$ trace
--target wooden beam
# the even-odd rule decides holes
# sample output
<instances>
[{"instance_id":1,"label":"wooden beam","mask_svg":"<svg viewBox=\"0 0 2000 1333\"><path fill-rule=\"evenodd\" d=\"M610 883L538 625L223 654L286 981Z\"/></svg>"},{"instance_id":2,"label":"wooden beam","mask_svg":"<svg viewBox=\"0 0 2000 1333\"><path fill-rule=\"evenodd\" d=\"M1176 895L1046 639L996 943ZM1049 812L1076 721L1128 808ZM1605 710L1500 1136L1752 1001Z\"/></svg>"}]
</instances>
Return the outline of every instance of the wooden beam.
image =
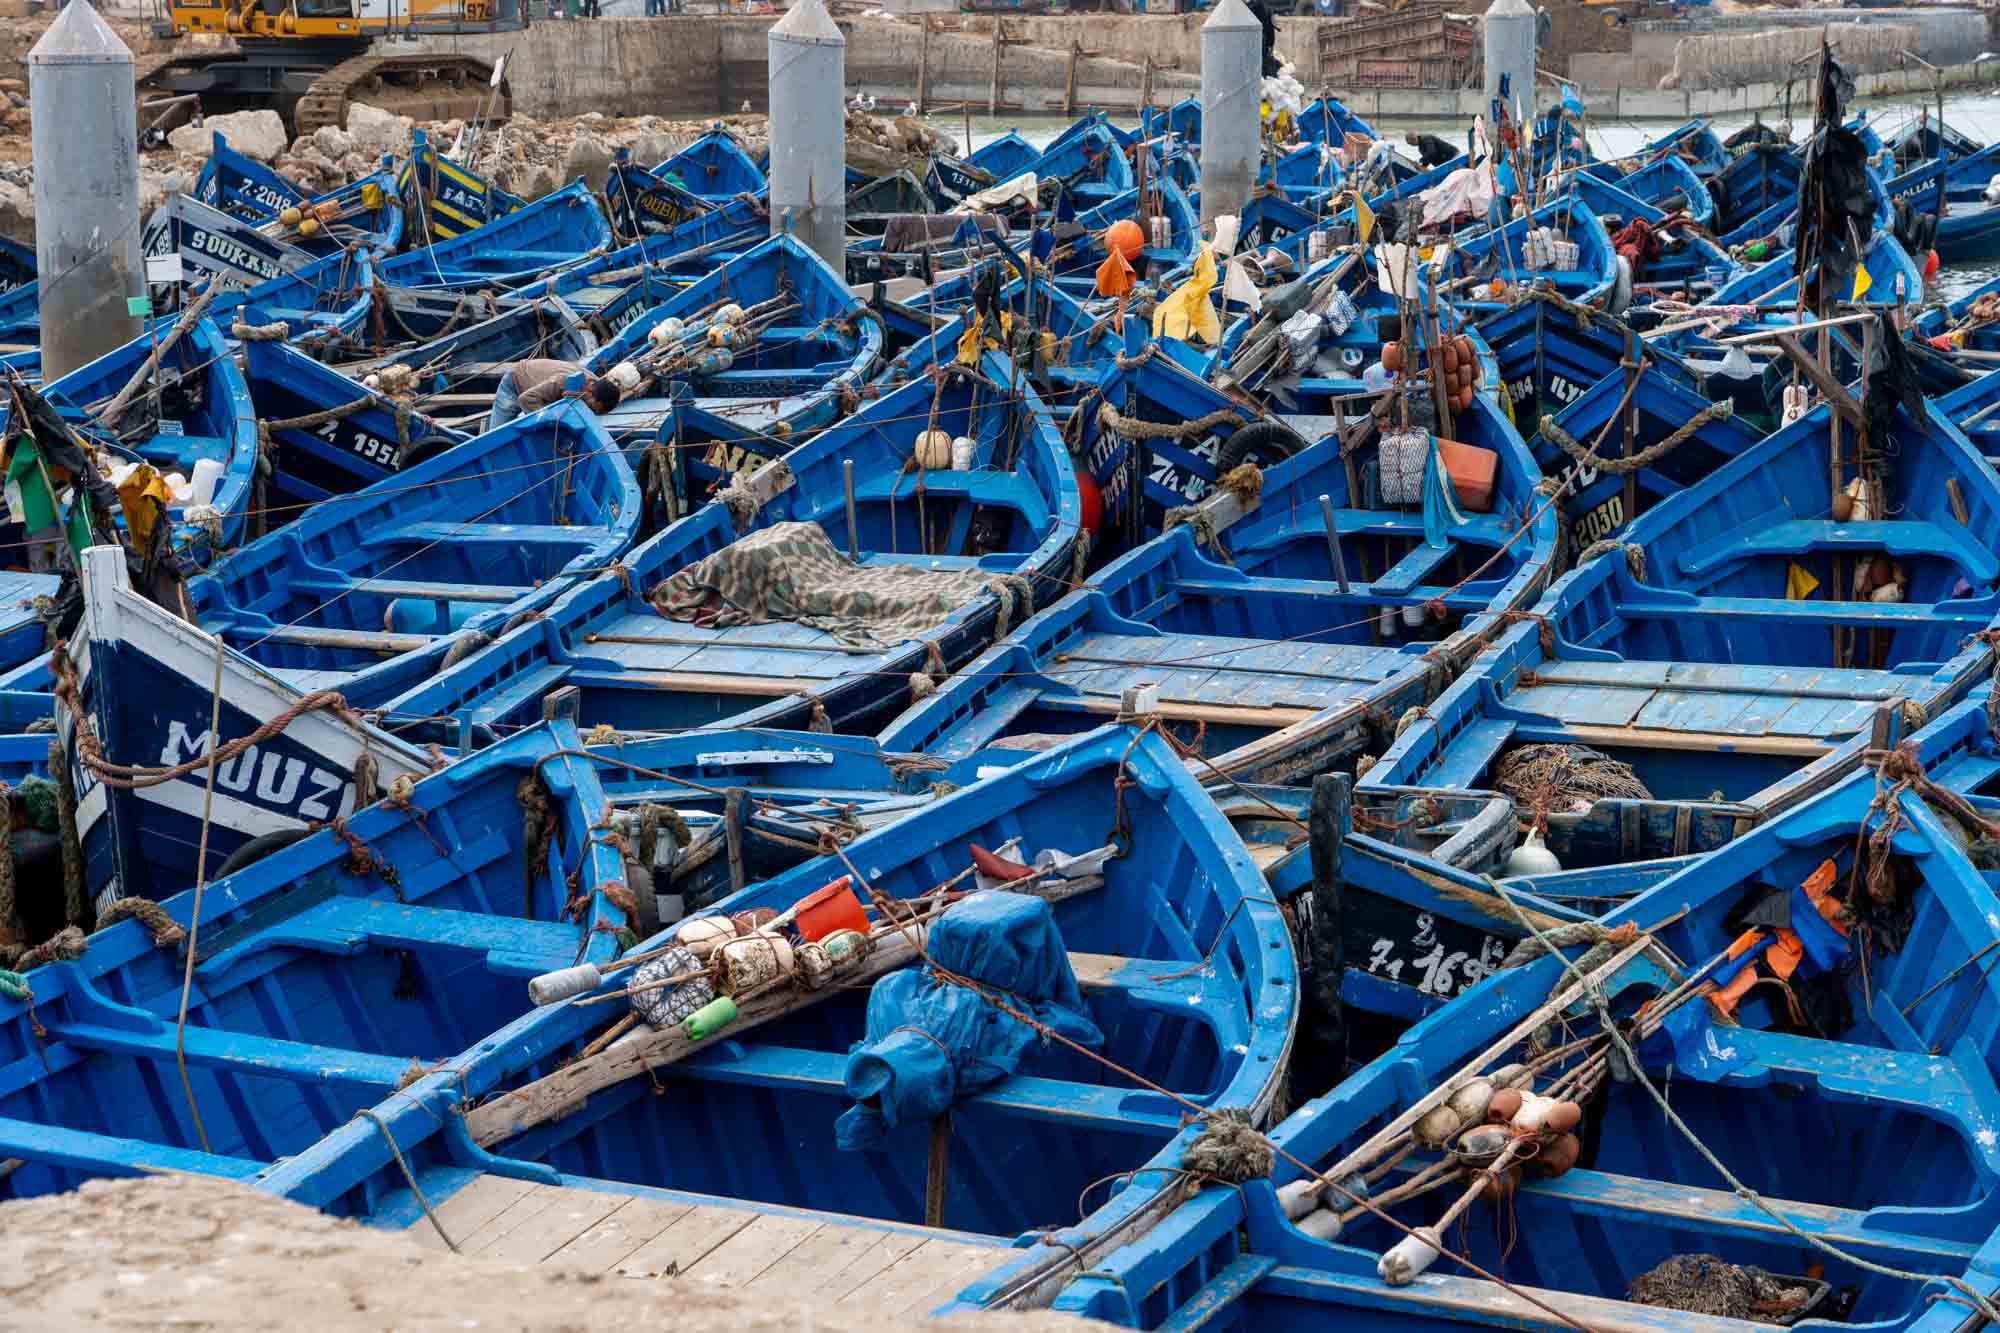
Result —
<instances>
[{"instance_id":1,"label":"wooden beam","mask_svg":"<svg viewBox=\"0 0 2000 1333\"><path fill-rule=\"evenodd\" d=\"M915 942L908 932L888 928L876 937L868 957L851 973L840 977L841 984L817 991L800 991L785 985L737 1001L737 1018L719 1033L698 1041L689 1038L680 1024L656 1031L641 1025L602 1050L474 1108L465 1115L466 1130L481 1147L490 1147L537 1125L562 1117L581 1107L590 1094L679 1061L715 1043L718 1035L733 1039L758 1026L801 1011L910 964L918 957ZM1013 890L1057 902L1102 886L1101 876L1047 885L1012 886Z\"/></svg>"},{"instance_id":2,"label":"wooden beam","mask_svg":"<svg viewBox=\"0 0 2000 1333\"><path fill-rule=\"evenodd\" d=\"M1773 736L1746 736L1709 732L1688 732L1607 725L1578 725L1549 720L1574 742L1594 746L1628 747L1653 750L1686 751L1712 754L1720 752L1813 759L1830 752L1834 743L1813 737ZM1539 730L1539 724L1529 723L1530 730Z\"/></svg>"},{"instance_id":3,"label":"wooden beam","mask_svg":"<svg viewBox=\"0 0 2000 1333\"><path fill-rule=\"evenodd\" d=\"M922 116L926 109L928 86L928 62L931 32L929 15L920 15L921 22L919 60L915 101L917 115ZM968 143L963 146L963 153L970 154L972 146Z\"/></svg>"},{"instance_id":4,"label":"wooden beam","mask_svg":"<svg viewBox=\"0 0 2000 1333\"><path fill-rule=\"evenodd\" d=\"M1080 39L1073 38L1067 64L1062 110L1066 117L1073 113L1073 108L1078 65L1081 54L1081 44Z\"/></svg>"},{"instance_id":5,"label":"wooden beam","mask_svg":"<svg viewBox=\"0 0 2000 1333\"><path fill-rule=\"evenodd\" d=\"M1002 76L1002 63L1005 44L1004 25L1000 18L996 16L994 22L992 53L992 66L989 96L989 115L998 115L1003 85Z\"/></svg>"},{"instance_id":6,"label":"wooden beam","mask_svg":"<svg viewBox=\"0 0 2000 1333\"><path fill-rule=\"evenodd\" d=\"M1863 420L1861 405L1818 361L1799 344L1795 335L1781 333L1774 335L1779 348L1822 395L1842 418L1859 429Z\"/></svg>"}]
</instances>

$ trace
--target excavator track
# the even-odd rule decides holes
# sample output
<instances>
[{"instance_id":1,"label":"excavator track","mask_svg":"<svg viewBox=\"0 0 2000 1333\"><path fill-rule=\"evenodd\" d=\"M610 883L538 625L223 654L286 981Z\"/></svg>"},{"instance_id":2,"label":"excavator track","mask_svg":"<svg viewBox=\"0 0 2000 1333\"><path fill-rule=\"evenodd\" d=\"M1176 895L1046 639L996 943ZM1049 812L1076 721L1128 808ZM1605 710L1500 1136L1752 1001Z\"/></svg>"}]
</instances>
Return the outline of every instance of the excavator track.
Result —
<instances>
[{"instance_id":1,"label":"excavator track","mask_svg":"<svg viewBox=\"0 0 2000 1333\"><path fill-rule=\"evenodd\" d=\"M490 122L501 122L511 118L510 93L505 79L487 106L492 65L467 56L439 53L382 56L371 53L353 57L325 71L299 100L293 114L295 135L307 135L326 125L345 128L349 104L357 101L420 121L471 120L485 111Z\"/></svg>"}]
</instances>

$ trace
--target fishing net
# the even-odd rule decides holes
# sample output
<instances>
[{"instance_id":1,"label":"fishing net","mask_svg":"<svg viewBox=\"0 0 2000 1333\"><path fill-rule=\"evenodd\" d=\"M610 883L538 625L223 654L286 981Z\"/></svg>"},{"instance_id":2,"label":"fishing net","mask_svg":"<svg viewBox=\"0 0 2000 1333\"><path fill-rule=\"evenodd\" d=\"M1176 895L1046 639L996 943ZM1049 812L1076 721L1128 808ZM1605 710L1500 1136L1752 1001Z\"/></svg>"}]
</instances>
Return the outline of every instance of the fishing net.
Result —
<instances>
[{"instance_id":1,"label":"fishing net","mask_svg":"<svg viewBox=\"0 0 2000 1333\"><path fill-rule=\"evenodd\" d=\"M752 534L672 575L651 590L649 598L666 618L719 627L787 621L818 628L847 644L879 650L935 630L955 613L990 592L1001 600L1001 620L996 637L1032 609L1029 587L1019 578L971 570L935 570L909 564L858 565L839 552L817 523L786 522Z\"/></svg>"},{"instance_id":2,"label":"fishing net","mask_svg":"<svg viewBox=\"0 0 2000 1333\"><path fill-rule=\"evenodd\" d=\"M1584 813L1600 798L1651 800L1653 795L1629 765L1587 747L1571 744L1548 743L1520 746L1504 754L1496 765L1494 787L1523 810L1547 808L1551 812Z\"/></svg>"},{"instance_id":3,"label":"fishing net","mask_svg":"<svg viewBox=\"0 0 2000 1333\"><path fill-rule=\"evenodd\" d=\"M1629 1296L1633 1302L1690 1313L1783 1323L1803 1312L1815 1290L1802 1282L1777 1277L1757 1268L1726 1263L1714 1255L1698 1253L1672 1256L1630 1283Z\"/></svg>"}]
</instances>

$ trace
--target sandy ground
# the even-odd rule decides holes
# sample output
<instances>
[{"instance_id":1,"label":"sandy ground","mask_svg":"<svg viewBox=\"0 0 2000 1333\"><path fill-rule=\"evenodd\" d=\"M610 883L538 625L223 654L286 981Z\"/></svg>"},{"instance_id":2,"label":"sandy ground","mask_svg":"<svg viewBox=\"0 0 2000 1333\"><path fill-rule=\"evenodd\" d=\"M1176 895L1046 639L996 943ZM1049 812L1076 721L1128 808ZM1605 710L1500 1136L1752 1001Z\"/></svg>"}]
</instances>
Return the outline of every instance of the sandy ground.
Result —
<instances>
[{"instance_id":1,"label":"sandy ground","mask_svg":"<svg viewBox=\"0 0 2000 1333\"><path fill-rule=\"evenodd\" d=\"M688 1333L910 1333L957 1328L1004 1333L1088 1333L1111 1326L1044 1313L987 1315L938 1323L884 1318L859 1307L815 1307L805 1292L758 1291L748 1294L583 1273L552 1264L527 1269L424 1251L397 1234L363 1228L229 1182L189 1175L93 1182L72 1194L0 1205L0 1228L11 1259L0 1282L0 1330L171 1329L242 1331L301 1326L322 1333L370 1330L670 1330Z\"/></svg>"}]
</instances>

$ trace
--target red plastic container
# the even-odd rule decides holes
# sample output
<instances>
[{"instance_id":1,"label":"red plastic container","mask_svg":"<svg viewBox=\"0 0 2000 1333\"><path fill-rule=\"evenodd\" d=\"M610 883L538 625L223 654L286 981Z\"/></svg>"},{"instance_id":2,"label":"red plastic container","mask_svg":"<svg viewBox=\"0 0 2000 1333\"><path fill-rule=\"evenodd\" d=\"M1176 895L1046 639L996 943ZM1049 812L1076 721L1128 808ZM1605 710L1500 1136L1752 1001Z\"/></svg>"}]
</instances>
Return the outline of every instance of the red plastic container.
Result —
<instances>
[{"instance_id":1,"label":"red plastic container","mask_svg":"<svg viewBox=\"0 0 2000 1333\"><path fill-rule=\"evenodd\" d=\"M869 928L863 906L850 889L851 877L843 876L804 898L799 903L795 924L801 936L808 941L816 942L841 930L850 929L866 933Z\"/></svg>"}]
</instances>

